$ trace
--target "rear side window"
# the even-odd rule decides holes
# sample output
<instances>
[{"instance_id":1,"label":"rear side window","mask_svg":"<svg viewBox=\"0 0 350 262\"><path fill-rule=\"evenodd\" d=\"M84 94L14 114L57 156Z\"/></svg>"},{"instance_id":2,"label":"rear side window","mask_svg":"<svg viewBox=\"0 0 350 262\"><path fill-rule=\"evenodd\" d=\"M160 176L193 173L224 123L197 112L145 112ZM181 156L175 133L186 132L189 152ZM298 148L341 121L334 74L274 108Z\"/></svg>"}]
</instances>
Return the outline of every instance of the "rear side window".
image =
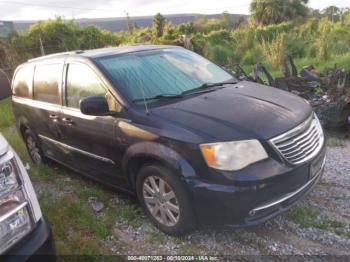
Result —
<instances>
[{"instance_id":1,"label":"rear side window","mask_svg":"<svg viewBox=\"0 0 350 262\"><path fill-rule=\"evenodd\" d=\"M30 66L26 66L19 69L16 74L14 79L13 88L13 93L14 95L19 97L30 98L31 96L31 89L32 85L34 68Z\"/></svg>"},{"instance_id":2,"label":"rear side window","mask_svg":"<svg viewBox=\"0 0 350 262\"><path fill-rule=\"evenodd\" d=\"M79 104L80 100L86 97L91 96L105 96L107 92L106 91L101 82L94 72L88 66L77 64L69 64L68 68L67 79L66 102L68 107L79 108Z\"/></svg>"},{"instance_id":3,"label":"rear side window","mask_svg":"<svg viewBox=\"0 0 350 262\"><path fill-rule=\"evenodd\" d=\"M34 80L34 99L45 102L56 104L60 104L59 89L59 84L61 80L62 74L63 64L50 64L48 65L40 65L35 67Z\"/></svg>"}]
</instances>

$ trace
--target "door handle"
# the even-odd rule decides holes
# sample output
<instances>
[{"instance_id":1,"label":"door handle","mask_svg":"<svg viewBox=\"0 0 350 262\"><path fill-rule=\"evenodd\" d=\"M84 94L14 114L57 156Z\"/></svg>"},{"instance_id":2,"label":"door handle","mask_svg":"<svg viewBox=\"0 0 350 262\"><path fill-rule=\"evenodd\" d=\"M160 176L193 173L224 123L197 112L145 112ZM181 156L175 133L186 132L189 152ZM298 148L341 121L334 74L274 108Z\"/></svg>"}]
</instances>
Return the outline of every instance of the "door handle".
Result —
<instances>
[{"instance_id":1,"label":"door handle","mask_svg":"<svg viewBox=\"0 0 350 262\"><path fill-rule=\"evenodd\" d=\"M69 126L72 126L74 122L72 122L74 121L68 118L64 118L61 120Z\"/></svg>"},{"instance_id":2,"label":"door handle","mask_svg":"<svg viewBox=\"0 0 350 262\"><path fill-rule=\"evenodd\" d=\"M59 116L54 114L51 114L50 113L49 118L55 121L57 121L59 118Z\"/></svg>"}]
</instances>

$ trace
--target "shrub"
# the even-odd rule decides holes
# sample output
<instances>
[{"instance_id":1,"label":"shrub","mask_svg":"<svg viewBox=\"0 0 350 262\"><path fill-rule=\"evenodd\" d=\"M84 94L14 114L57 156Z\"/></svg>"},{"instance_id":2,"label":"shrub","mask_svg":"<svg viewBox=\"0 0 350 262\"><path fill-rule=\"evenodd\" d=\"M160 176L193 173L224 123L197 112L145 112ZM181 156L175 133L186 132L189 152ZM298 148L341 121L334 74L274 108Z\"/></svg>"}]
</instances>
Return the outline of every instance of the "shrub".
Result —
<instances>
[{"instance_id":1,"label":"shrub","mask_svg":"<svg viewBox=\"0 0 350 262\"><path fill-rule=\"evenodd\" d=\"M209 45L206 51L205 55L212 61L217 64L222 66L225 65L232 65L234 62L234 54L233 50L227 47L220 45Z\"/></svg>"},{"instance_id":2,"label":"shrub","mask_svg":"<svg viewBox=\"0 0 350 262\"><path fill-rule=\"evenodd\" d=\"M292 22L285 22L278 24L274 24L262 27L256 29L255 34L255 38L260 42L264 40L270 40L274 39L277 35L291 31L294 26L294 23Z\"/></svg>"},{"instance_id":3,"label":"shrub","mask_svg":"<svg viewBox=\"0 0 350 262\"><path fill-rule=\"evenodd\" d=\"M308 48L309 44L306 40L299 38L298 35L294 34L292 35L286 35L285 44L285 52L286 52L293 55L293 57L296 57L301 58L305 56Z\"/></svg>"},{"instance_id":4,"label":"shrub","mask_svg":"<svg viewBox=\"0 0 350 262\"><path fill-rule=\"evenodd\" d=\"M281 65L285 52L285 35L283 32L282 34L278 34L275 39L269 42L269 41L263 39L261 43L261 47L266 60L269 63L275 68Z\"/></svg>"},{"instance_id":5,"label":"shrub","mask_svg":"<svg viewBox=\"0 0 350 262\"><path fill-rule=\"evenodd\" d=\"M232 40L229 32L225 30L222 30L218 31L214 31L210 33L207 37L208 42L213 45L228 45L233 42L232 41Z\"/></svg>"},{"instance_id":6,"label":"shrub","mask_svg":"<svg viewBox=\"0 0 350 262\"><path fill-rule=\"evenodd\" d=\"M197 53L203 55L205 53L205 49L206 47L207 41L203 35L201 34L196 34L191 40L192 50Z\"/></svg>"},{"instance_id":7,"label":"shrub","mask_svg":"<svg viewBox=\"0 0 350 262\"><path fill-rule=\"evenodd\" d=\"M243 65L253 65L259 62L261 62L263 61L263 57L262 50L259 48L253 48L255 49L248 50L244 55L240 62Z\"/></svg>"}]
</instances>

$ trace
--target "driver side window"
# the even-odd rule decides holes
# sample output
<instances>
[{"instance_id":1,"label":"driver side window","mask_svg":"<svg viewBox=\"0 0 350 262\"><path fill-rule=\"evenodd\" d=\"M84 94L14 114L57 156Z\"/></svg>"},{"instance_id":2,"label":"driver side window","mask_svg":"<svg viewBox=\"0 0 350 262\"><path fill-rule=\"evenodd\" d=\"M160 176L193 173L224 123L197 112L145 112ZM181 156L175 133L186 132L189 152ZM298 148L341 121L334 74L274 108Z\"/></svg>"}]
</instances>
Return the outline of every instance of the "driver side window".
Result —
<instances>
[{"instance_id":1,"label":"driver side window","mask_svg":"<svg viewBox=\"0 0 350 262\"><path fill-rule=\"evenodd\" d=\"M86 97L91 96L100 96L105 97L107 92L106 91L98 77L96 75L88 66L80 64L69 64L68 67L66 86L66 106L73 108L79 108L79 104L80 100Z\"/></svg>"}]
</instances>

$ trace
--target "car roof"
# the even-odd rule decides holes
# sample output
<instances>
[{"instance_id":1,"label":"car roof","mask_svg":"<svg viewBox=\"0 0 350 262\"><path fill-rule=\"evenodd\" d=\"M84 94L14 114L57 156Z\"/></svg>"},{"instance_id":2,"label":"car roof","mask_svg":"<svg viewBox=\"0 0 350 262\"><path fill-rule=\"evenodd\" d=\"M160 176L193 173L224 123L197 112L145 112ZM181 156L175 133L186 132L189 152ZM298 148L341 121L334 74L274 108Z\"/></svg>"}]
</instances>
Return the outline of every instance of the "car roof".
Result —
<instances>
[{"instance_id":1,"label":"car roof","mask_svg":"<svg viewBox=\"0 0 350 262\"><path fill-rule=\"evenodd\" d=\"M32 62L42 61L70 57L83 57L91 59L95 59L101 57L111 56L121 54L131 53L145 51L164 49L173 48L179 48L178 46L162 45L148 45L142 44L144 45L132 45L116 47L87 50L79 50L68 52L58 53L40 57L28 60L29 63Z\"/></svg>"}]
</instances>

